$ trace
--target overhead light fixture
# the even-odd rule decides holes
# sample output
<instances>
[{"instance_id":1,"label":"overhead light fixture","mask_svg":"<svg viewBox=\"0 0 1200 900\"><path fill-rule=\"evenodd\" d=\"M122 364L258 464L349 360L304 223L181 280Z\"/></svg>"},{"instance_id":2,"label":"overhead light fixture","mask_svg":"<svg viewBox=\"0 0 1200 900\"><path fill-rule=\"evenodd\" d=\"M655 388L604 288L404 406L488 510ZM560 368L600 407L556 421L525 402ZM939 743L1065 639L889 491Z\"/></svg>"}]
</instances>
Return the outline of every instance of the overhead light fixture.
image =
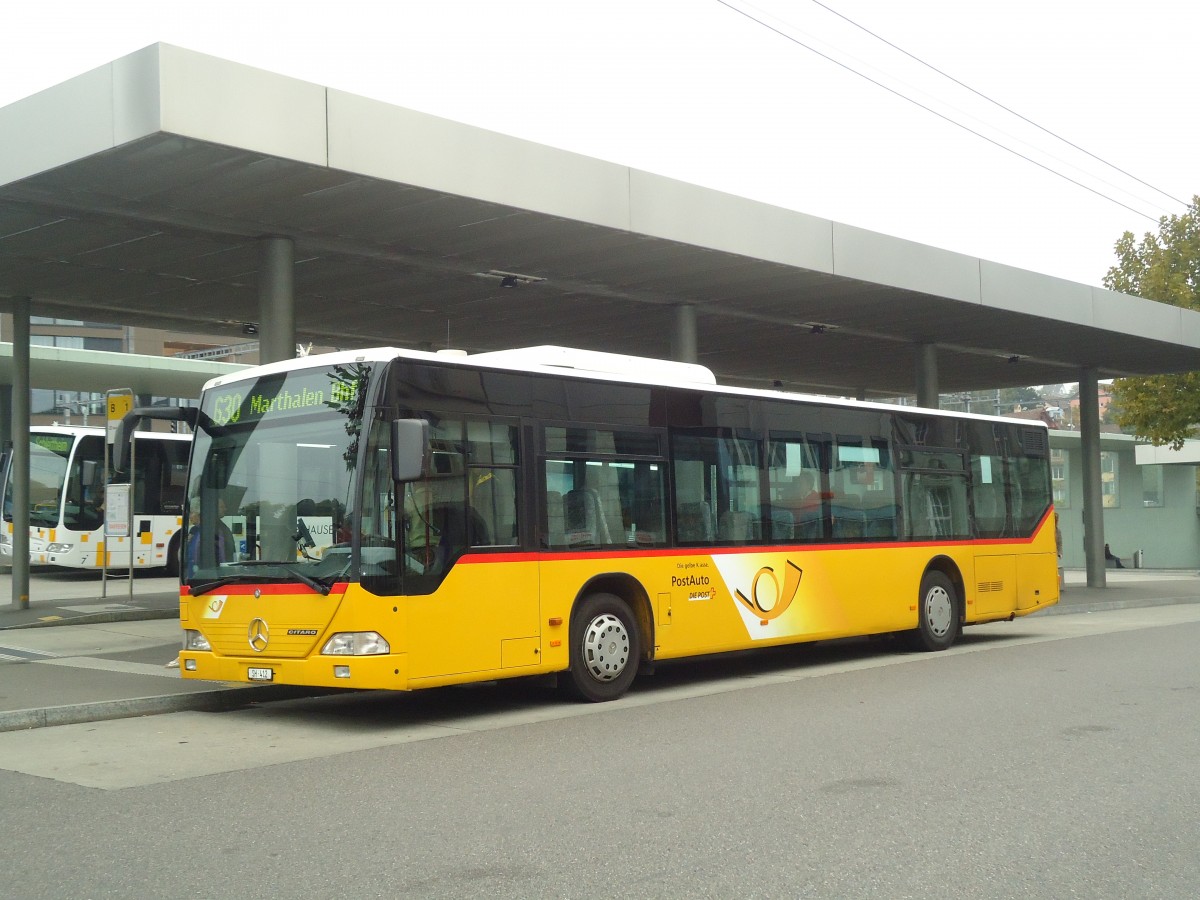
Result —
<instances>
[{"instance_id":1,"label":"overhead light fixture","mask_svg":"<svg viewBox=\"0 0 1200 900\"><path fill-rule=\"evenodd\" d=\"M822 322L809 321L805 322L794 323L794 327L806 329L812 334L827 334L838 329L838 326Z\"/></svg>"},{"instance_id":2,"label":"overhead light fixture","mask_svg":"<svg viewBox=\"0 0 1200 900\"><path fill-rule=\"evenodd\" d=\"M545 281L543 277L508 271L491 269L485 272L478 272L474 273L476 277L499 281L502 288L514 288L518 286L532 284Z\"/></svg>"},{"instance_id":3,"label":"overhead light fixture","mask_svg":"<svg viewBox=\"0 0 1200 900\"><path fill-rule=\"evenodd\" d=\"M259 326L255 323L243 323L242 330L243 335L250 336L258 335L259 331Z\"/></svg>"},{"instance_id":4,"label":"overhead light fixture","mask_svg":"<svg viewBox=\"0 0 1200 900\"><path fill-rule=\"evenodd\" d=\"M1007 358L1007 362L1010 364L1017 364L1020 360L1020 355L1013 355Z\"/></svg>"}]
</instances>

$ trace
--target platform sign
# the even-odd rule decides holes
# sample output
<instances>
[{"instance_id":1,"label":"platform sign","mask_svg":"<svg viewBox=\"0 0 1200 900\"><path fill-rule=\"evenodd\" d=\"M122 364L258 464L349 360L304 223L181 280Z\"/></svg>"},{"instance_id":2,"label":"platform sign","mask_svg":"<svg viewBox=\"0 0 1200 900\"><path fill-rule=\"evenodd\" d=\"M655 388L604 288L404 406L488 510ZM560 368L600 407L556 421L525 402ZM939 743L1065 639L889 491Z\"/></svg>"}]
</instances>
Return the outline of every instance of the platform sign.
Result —
<instances>
[{"instance_id":1,"label":"platform sign","mask_svg":"<svg viewBox=\"0 0 1200 900\"><path fill-rule=\"evenodd\" d=\"M115 442L117 431L120 423L133 408L133 392L129 389L115 389L106 392L107 422L106 442L111 445Z\"/></svg>"},{"instance_id":2,"label":"platform sign","mask_svg":"<svg viewBox=\"0 0 1200 900\"><path fill-rule=\"evenodd\" d=\"M130 526L130 484L107 484L105 492L105 522L104 529L106 537L128 537Z\"/></svg>"}]
</instances>

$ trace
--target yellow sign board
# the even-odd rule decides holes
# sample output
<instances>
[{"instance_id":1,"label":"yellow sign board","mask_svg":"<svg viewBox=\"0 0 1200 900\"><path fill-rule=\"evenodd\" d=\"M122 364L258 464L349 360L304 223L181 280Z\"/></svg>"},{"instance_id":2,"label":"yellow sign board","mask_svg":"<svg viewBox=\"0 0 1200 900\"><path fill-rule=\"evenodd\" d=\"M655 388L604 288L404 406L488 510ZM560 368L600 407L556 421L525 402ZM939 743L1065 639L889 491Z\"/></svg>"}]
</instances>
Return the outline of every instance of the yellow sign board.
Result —
<instances>
[{"instance_id":1,"label":"yellow sign board","mask_svg":"<svg viewBox=\"0 0 1200 900\"><path fill-rule=\"evenodd\" d=\"M111 445L115 440L119 424L128 413L132 411L134 400L132 391L128 389L119 389L106 391L107 411L107 443Z\"/></svg>"}]
</instances>

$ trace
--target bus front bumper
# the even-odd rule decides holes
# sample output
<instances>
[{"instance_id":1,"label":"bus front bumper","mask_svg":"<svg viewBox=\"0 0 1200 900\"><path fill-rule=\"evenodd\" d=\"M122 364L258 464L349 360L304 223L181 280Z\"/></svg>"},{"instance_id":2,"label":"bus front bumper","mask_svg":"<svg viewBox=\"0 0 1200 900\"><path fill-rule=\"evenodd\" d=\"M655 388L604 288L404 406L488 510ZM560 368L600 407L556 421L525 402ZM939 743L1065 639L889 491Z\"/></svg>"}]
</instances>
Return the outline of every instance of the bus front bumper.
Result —
<instances>
[{"instance_id":1,"label":"bus front bumper","mask_svg":"<svg viewBox=\"0 0 1200 900\"><path fill-rule=\"evenodd\" d=\"M210 652L182 651L179 657L181 675L185 678L252 684L279 684L334 688L408 690L407 654L392 654L369 656L345 656L323 655L297 659L271 657L259 658L218 656Z\"/></svg>"}]
</instances>

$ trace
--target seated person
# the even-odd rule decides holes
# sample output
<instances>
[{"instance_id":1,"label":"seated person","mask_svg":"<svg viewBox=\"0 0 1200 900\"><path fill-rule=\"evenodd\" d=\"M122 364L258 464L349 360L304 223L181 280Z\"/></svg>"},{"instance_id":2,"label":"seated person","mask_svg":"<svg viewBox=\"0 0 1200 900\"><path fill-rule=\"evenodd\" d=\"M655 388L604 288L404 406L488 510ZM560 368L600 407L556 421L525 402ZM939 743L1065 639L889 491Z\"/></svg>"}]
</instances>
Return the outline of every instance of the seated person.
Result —
<instances>
[{"instance_id":1,"label":"seated person","mask_svg":"<svg viewBox=\"0 0 1200 900\"><path fill-rule=\"evenodd\" d=\"M791 512L795 526L795 536L799 538L819 537L821 533L822 507L821 495L816 491L816 476L814 472L805 470L785 485L782 492L782 496L776 505Z\"/></svg>"},{"instance_id":2,"label":"seated person","mask_svg":"<svg viewBox=\"0 0 1200 900\"><path fill-rule=\"evenodd\" d=\"M1111 551L1109 544L1107 542L1104 546L1104 557L1106 561L1114 563L1113 567L1121 569L1125 568L1119 557L1114 556Z\"/></svg>"},{"instance_id":3,"label":"seated person","mask_svg":"<svg viewBox=\"0 0 1200 900\"><path fill-rule=\"evenodd\" d=\"M433 489L428 483L410 483L405 490L403 520L402 526L404 531L405 551L413 556L424 566L429 566L440 537L440 529L435 522Z\"/></svg>"}]
</instances>

